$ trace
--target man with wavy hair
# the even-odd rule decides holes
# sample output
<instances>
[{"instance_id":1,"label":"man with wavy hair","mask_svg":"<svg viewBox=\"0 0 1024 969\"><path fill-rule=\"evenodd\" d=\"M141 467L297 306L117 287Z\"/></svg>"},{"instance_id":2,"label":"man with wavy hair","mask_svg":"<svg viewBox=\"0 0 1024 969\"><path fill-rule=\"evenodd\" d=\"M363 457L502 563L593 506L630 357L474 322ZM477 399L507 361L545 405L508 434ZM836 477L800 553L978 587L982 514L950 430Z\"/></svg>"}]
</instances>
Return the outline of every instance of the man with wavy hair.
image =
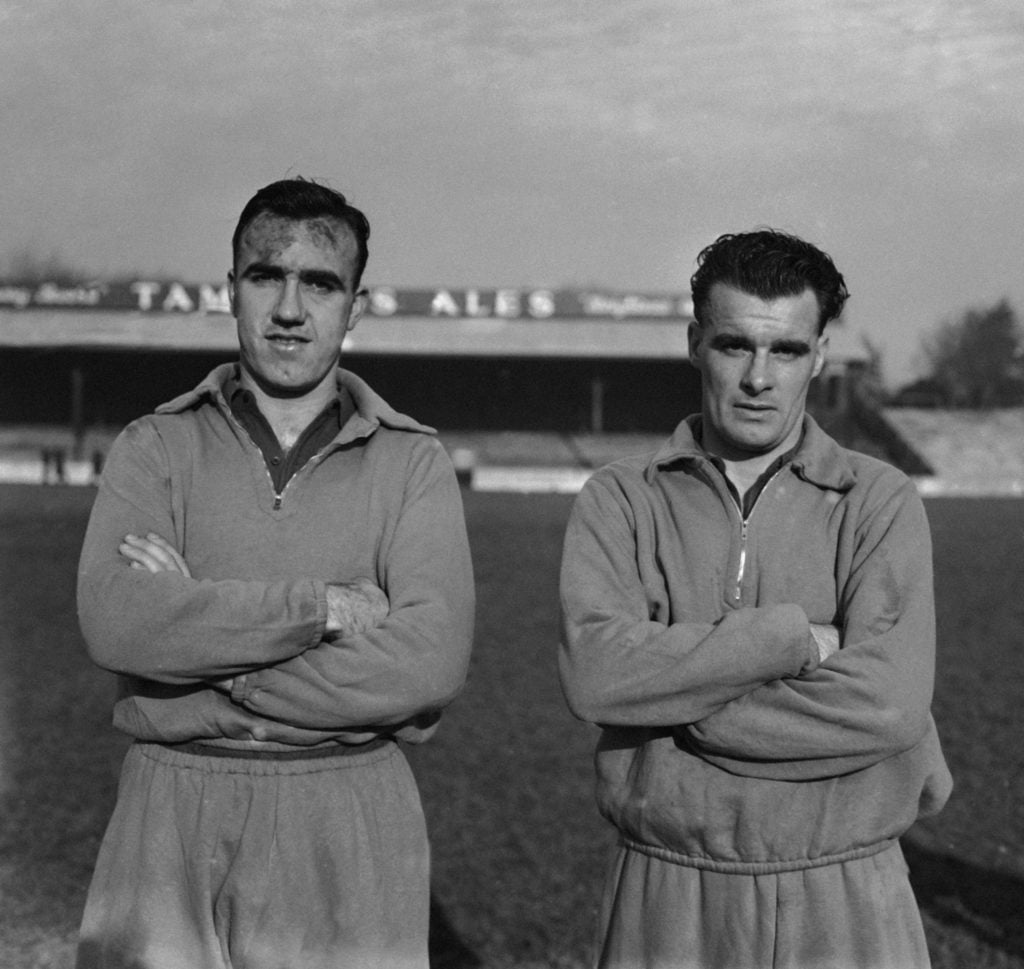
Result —
<instances>
[{"instance_id":1,"label":"man with wavy hair","mask_svg":"<svg viewBox=\"0 0 1024 969\"><path fill-rule=\"evenodd\" d=\"M823 368L828 338L824 326L841 313L848 291L829 255L790 234L761 230L721 237L700 254L692 285L695 319L689 331L690 359L702 377L702 405L656 453L617 461L591 477L574 506L566 536L562 571L563 641L560 670L569 706L578 717L603 727L596 755L599 807L621 836L604 897L598 965L604 969L919 969L929 964L921 922L897 839L918 818L940 810L952 786L930 713L935 647L931 546L925 511L911 481L881 461L839 447L804 410L810 382Z\"/></svg>"},{"instance_id":2,"label":"man with wavy hair","mask_svg":"<svg viewBox=\"0 0 1024 969\"><path fill-rule=\"evenodd\" d=\"M427 969L429 850L417 789L399 744L424 742L464 682L472 633L474 592L460 493L451 463L431 430L395 412L339 363L343 339L364 312L368 222L339 192L313 182L292 178L264 187L246 204L234 235L230 290L240 346L239 362L219 366L197 387L127 427L109 453L82 551L78 588L81 628L94 662L121 676L114 724L133 738L87 900L78 953L79 969L274 969L282 968Z\"/></svg>"}]
</instances>

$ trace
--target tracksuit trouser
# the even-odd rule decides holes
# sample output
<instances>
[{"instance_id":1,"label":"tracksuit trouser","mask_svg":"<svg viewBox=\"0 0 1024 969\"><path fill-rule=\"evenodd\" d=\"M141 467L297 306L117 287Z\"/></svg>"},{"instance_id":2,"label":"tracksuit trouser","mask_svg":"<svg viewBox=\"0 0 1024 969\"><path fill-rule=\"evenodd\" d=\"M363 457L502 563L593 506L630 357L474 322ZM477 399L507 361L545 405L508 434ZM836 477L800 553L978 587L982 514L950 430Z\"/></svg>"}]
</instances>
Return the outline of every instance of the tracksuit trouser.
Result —
<instances>
[{"instance_id":1,"label":"tracksuit trouser","mask_svg":"<svg viewBox=\"0 0 1024 969\"><path fill-rule=\"evenodd\" d=\"M79 941L76 969L428 969L429 851L422 808L411 771L398 745L389 742L377 748L341 756L291 760L206 756L157 744L137 743L129 749L122 770L117 803L102 844L87 899Z\"/></svg>"},{"instance_id":2,"label":"tracksuit trouser","mask_svg":"<svg viewBox=\"0 0 1024 969\"><path fill-rule=\"evenodd\" d=\"M597 965L601 969L929 969L930 963L922 923L900 846L894 841L876 853L827 864L759 874L738 874L685 866L619 845L609 873L603 898Z\"/></svg>"}]
</instances>

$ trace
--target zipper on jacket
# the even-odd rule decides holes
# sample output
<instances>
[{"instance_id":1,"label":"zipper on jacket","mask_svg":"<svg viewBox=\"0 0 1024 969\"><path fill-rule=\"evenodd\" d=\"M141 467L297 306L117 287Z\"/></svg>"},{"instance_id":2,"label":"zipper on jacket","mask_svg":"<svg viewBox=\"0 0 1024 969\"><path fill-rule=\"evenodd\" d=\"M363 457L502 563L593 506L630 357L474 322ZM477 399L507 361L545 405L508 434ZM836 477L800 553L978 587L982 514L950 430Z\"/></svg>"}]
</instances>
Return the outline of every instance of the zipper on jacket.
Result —
<instances>
[{"instance_id":1,"label":"zipper on jacket","mask_svg":"<svg viewBox=\"0 0 1024 969\"><path fill-rule=\"evenodd\" d=\"M733 593L733 599L738 604L741 599L743 578L744 580L747 553L748 519L741 519L741 537L738 566Z\"/></svg>"},{"instance_id":2,"label":"zipper on jacket","mask_svg":"<svg viewBox=\"0 0 1024 969\"><path fill-rule=\"evenodd\" d=\"M750 509L746 517L743 516L742 503L733 498L733 502L740 514L741 522L740 547L738 565L732 595L733 600L738 606L742 596L742 586L745 575L747 556L748 530L749 521L761 498L771 483L784 470L780 467L764 485Z\"/></svg>"},{"instance_id":3,"label":"zipper on jacket","mask_svg":"<svg viewBox=\"0 0 1024 969\"><path fill-rule=\"evenodd\" d=\"M272 510L276 511L281 509L283 501L283 495L291 479L287 482L281 492L277 492L270 471L266 466L266 462L262 451L247 430L228 408L226 413L228 418L248 441L259 456L264 471L274 493L274 498L272 506Z\"/></svg>"},{"instance_id":4,"label":"zipper on jacket","mask_svg":"<svg viewBox=\"0 0 1024 969\"><path fill-rule=\"evenodd\" d=\"M325 454L327 450L326 448L310 457L304 465L294 471L285 483L281 491L275 493L272 510L280 510L283 504L284 495L292 484L307 467L311 468L318 464L321 456ZM268 478L271 484L274 489L273 479L268 469L266 469Z\"/></svg>"},{"instance_id":5,"label":"zipper on jacket","mask_svg":"<svg viewBox=\"0 0 1024 969\"><path fill-rule=\"evenodd\" d=\"M272 510L280 510L283 504L284 495L290 486L292 482L298 475L302 468L294 472L290 478L285 483L280 492L275 492ZM267 475L273 489L275 486L271 475L269 469L267 469ZM304 468L315 459L311 458L307 465L303 465Z\"/></svg>"},{"instance_id":6,"label":"zipper on jacket","mask_svg":"<svg viewBox=\"0 0 1024 969\"><path fill-rule=\"evenodd\" d=\"M308 467L314 466L324 456L331 450L334 440L312 455L302 466L296 469L286 482L281 491L277 492L270 470L266 466L266 462L262 451L244 426L235 417L229 407L227 414L229 419L245 437L253 448L259 455L268 480L274 493L274 498L271 509L275 511L282 509L284 495L293 480Z\"/></svg>"}]
</instances>

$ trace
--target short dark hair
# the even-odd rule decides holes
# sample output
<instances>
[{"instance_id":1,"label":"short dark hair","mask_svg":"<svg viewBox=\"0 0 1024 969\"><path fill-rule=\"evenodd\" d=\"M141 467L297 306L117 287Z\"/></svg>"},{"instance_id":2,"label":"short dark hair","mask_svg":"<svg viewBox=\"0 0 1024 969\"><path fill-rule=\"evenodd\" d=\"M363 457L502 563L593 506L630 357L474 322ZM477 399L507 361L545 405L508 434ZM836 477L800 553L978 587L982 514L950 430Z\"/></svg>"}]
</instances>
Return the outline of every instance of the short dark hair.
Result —
<instances>
[{"instance_id":1,"label":"short dark hair","mask_svg":"<svg viewBox=\"0 0 1024 969\"><path fill-rule=\"evenodd\" d=\"M342 193L309 179L298 177L271 183L258 191L246 204L241 213L232 238L232 257L236 260L244 231L258 216L267 213L286 219L299 221L320 218L333 218L345 224L353 234L357 245L357 260L354 284L358 288L368 257L369 222L361 211L350 204Z\"/></svg>"},{"instance_id":2,"label":"short dark hair","mask_svg":"<svg viewBox=\"0 0 1024 969\"><path fill-rule=\"evenodd\" d=\"M820 311L819 334L827 323L839 316L849 295L843 276L836 268L830 256L813 245L795 236L773 229L758 229L747 233L723 234L697 256L698 268L691 278L691 292L696 322L703 324L711 289L717 283L723 283L764 300L798 295L809 288L816 294Z\"/></svg>"}]
</instances>

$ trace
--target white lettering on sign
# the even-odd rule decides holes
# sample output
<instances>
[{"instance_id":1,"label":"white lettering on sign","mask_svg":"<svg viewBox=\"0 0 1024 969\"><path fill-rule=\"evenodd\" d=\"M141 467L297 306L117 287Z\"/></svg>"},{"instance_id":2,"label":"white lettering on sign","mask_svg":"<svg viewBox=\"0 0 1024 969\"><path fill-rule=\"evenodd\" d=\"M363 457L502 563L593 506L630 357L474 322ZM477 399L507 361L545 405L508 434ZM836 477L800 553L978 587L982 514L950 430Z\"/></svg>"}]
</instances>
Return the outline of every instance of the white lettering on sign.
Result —
<instances>
[{"instance_id":1,"label":"white lettering on sign","mask_svg":"<svg viewBox=\"0 0 1024 969\"><path fill-rule=\"evenodd\" d=\"M659 295L589 291L503 288L497 289L398 289L382 285L368 290L368 310L374 316L391 317L400 315L474 319L515 320L546 320L555 317L623 320L627 318L692 319L692 298L683 294ZM166 312L220 314L232 313L229 284L188 284L178 281L139 280L129 282L93 283L64 286L50 280L38 285L15 281L0 281L0 308L26 309L35 305L66 308L95 307L146 312Z\"/></svg>"},{"instance_id":2,"label":"white lettering on sign","mask_svg":"<svg viewBox=\"0 0 1024 969\"><path fill-rule=\"evenodd\" d=\"M449 291L445 290L437 290L431 302L431 315L445 315L455 317L462 315L458 304Z\"/></svg>"},{"instance_id":3,"label":"white lettering on sign","mask_svg":"<svg viewBox=\"0 0 1024 969\"><path fill-rule=\"evenodd\" d=\"M175 311L192 312L194 309L194 304L183 285L179 283L171 283L168 290L168 293L163 302L162 307L164 311Z\"/></svg>"},{"instance_id":4,"label":"white lettering on sign","mask_svg":"<svg viewBox=\"0 0 1024 969\"><path fill-rule=\"evenodd\" d=\"M370 310L374 315L383 316L389 316L394 315L398 308L398 300L394 289L383 287L370 291Z\"/></svg>"},{"instance_id":5,"label":"white lettering on sign","mask_svg":"<svg viewBox=\"0 0 1024 969\"><path fill-rule=\"evenodd\" d=\"M537 319L544 319L553 316L555 312L555 298L552 292L545 290L532 291L528 296L527 301L528 311L530 316Z\"/></svg>"},{"instance_id":6,"label":"white lettering on sign","mask_svg":"<svg viewBox=\"0 0 1024 969\"><path fill-rule=\"evenodd\" d=\"M521 301L519 292L516 290L498 290L495 294L495 302L494 311L496 316L504 318L515 318L520 316L521 312Z\"/></svg>"},{"instance_id":7,"label":"white lettering on sign","mask_svg":"<svg viewBox=\"0 0 1024 969\"><path fill-rule=\"evenodd\" d=\"M430 314L436 316L483 318L496 317L506 319L514 319L523 316L523 295L519 290L503 289L494 291L493 304L485 297L486 291L471 289L464 291L464 304L460 306L458 299L449 289L434 290L430 305ZM537 290L525 294L526 314L536 319L545 319L555 315L555 294L547 290Z\"/></svg>"},{"instance_id":8,"label":"white lettering on sign","mask_svg":"<svg viewBox=\"0 0 1024 969\"><path fill-rule=\"evenodd\" d=\"M39 305L54 306L94 306L99 304L102 289L94 287L62 287L52 283L48 282L40 285L34 295L34 302Z\"/></svg>"},{"instance_id":9,"label":"white lettering on sign","mask_svg":"<svg viewBox=\"0 0 1024 969\"><path fill-rule=\"evenodd\" d=\"M485 303L481 301L478 290L466 290L466 296L465 315L471 317L477 318L488 317L491 315L491 308Z\"/></svg>"},{"instance_id":10,"label":"white lettering on sign","mask_svg":"<svg viewBox=\"0 0 1024 969\"><path fill-rule=\"evenodd\" d=\"M200 311L208 313L231 313L231 308L229 287L226 283L217 289L209 284L201 284L199 290Z\"/></svg>"},{"instance_id":11,"label":"white lettering on sign","mask_svg":"<svg viewBox=\"0 0 1024 969\"><path fill-rule=\"evenodd\" d=\"M152 309L153 302L153 298L159 291L161 287L159 283L142 281L136 281L131 284L130 290L138 296L138 309L142 311L148 311Z\"/></svg>"},{"instance_id":12,"label":"white lettering on sign","mask_svg":"<svg viewBox=\"0 0 1024 969\"><path fill-rule=\"evenodd\" d=\"M20 287L4 286L0 288L0 305L13 306L23 310L31 302L32 296L32 292L30 288Z\"/></svg>"},{"instance_id":13,"label":"white lettering on sign","mask_svg":"<svg viewBox=\"0 0 1024 969\"><path fill-rule=\"evenodd\" d=\"M620 319L631 316L656 317L672 316L674 310L674 301L670 298L655 298L632 295L618 296L597 293L593 294L583 293L580 297L585 311L588 315L607 316Z\"/></svg>"}]
</instances>

